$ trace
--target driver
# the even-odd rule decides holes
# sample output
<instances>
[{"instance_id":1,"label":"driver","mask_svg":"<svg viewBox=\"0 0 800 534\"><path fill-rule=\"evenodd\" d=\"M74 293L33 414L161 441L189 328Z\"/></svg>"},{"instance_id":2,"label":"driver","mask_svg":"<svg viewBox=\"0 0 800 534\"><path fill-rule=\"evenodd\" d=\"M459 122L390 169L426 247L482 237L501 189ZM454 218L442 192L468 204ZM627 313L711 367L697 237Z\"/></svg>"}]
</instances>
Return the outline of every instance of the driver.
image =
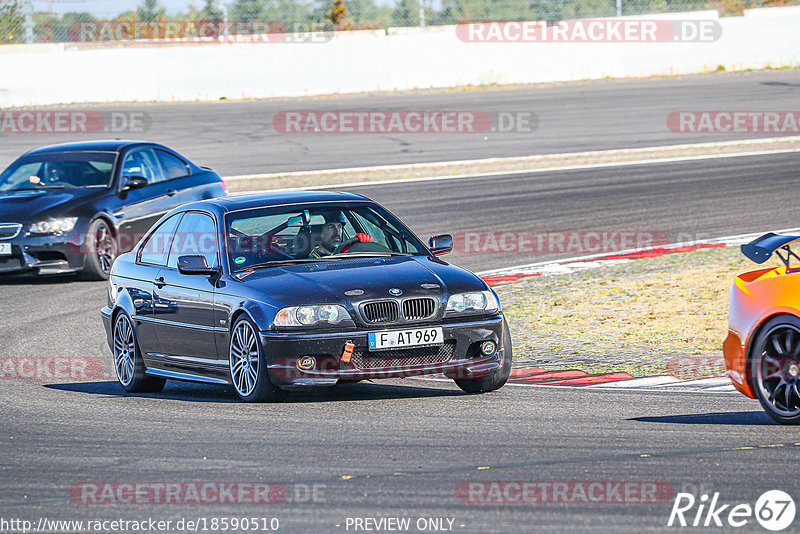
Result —
<instances>
[{"instance_id":1,"label":"driver","mask_svg":"<svg viewBox=\"0 0 800 534\"><path fill-rule=\"evenodd\" d=\"M333 254L338 246L341 242L343 233L343 228L347 221L344 215L341 211L329 211L321 213L325 221L322 227L320 237L320 244L314 247L309 255L310 258L319 258Z\"/></svg>"}]
</instances>

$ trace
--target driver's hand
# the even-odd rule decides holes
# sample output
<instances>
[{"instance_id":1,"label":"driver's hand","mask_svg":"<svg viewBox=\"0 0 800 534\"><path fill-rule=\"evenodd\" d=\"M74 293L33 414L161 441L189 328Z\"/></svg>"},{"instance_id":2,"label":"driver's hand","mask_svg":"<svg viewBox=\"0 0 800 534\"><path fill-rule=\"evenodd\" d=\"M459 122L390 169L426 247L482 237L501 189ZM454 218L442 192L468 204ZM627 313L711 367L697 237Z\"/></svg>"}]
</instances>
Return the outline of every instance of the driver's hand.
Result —
<instances>
[{"instance_id":1,"label":"driver's hand","mask_svg":"<svg viewBox=\"0 0 800 534\"><path fill-rule=\"evenodd\" d=\"M373 238L371 235L363 233L358 233L354 235L360 242L365 243L373 242Z\"/></svg>"}]
</instances>

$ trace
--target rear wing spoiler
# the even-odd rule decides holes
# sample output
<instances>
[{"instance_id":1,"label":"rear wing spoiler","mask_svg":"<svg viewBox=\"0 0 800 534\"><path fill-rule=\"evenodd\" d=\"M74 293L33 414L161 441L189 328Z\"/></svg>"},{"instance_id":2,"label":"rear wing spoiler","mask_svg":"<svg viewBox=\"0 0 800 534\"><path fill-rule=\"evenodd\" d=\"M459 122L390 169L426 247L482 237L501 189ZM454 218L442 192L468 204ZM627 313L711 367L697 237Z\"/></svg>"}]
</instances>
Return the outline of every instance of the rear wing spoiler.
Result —
<instances>
[{"instance_id":1,"label":"rear wing spoiler","mask_svg":"<svg viewBox=\"0 0 800 534\"><path fill-rule=\"evenodd\" d=\"M788 273L791 270L800 270L800 266L794 269L790 269L791 260L792 256L796 261L796 263L800 263L800 258L790 249L790 245L800 241L800 235L782 235L769 232L748 243L741 245L741 251L746 257L756 263L761 264L765 262L775 253L785 265Z\"/></svg>"}]
</instances>

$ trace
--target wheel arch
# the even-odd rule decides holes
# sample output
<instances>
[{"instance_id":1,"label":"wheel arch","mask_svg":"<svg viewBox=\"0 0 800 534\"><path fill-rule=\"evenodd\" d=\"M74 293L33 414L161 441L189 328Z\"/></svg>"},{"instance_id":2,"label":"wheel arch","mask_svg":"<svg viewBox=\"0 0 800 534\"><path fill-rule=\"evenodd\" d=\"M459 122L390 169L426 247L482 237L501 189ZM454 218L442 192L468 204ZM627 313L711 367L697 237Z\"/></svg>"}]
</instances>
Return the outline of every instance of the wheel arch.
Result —
<instances>
[{"instance_id":1,"label":"wheel arch","mask_svg":"<svg viewBox=\"0 0 800 534\"><path fill-rule=\"evenodd\" d=\"M745 348L745 363L744 368L746 375L746 381L752 392L755 391L755 385L754 378L750 370L751 368L753 356L753 348L756 341L764 329L766 325L775 319L782 317L792 317L800 322L800 316L786 311L781 310L773 313L765 317L760 321L755 326L748 337L747 344Z\"/></svg>"},{"instance_id":2,"label":"wheel arch","mask_svg":"<svg viewBox=\"0 0 800 534\"><path fill-rule=\"evenodd\" d=\"M117 237L118 233L118 229L114 223L113 219L108 213L104 212L99 212L92 217L89 222L90 225L97 220L102 220L108 224L114 236Z\"/></svg>"},{"instance_id":3,"label":"wheel arch","mask_svg":"<svg viewBox=\"0 0 800 534\"><path fill-rule=\"evenodd\" d=\"M86 253L84 254L82 263L80 268L83 272L87 267L89 245L88 241L89 237L89 229L94 222L101 220L107 224L115 241L118 239L118 230L113 221L110 215L104 212L99 212L90 218L90 219L86 227L86 233L83 237L81 247ZM117 241L117 247L120 245Z\"/></svg>"},{"instance_id":4,"label":"wheel arch","mask_svg":"<svg viewBox=\"0 0 800 534\"><path fill-rule=\"evenodd\" d=\"M242 315L247 315L255 326L257 331L265 330L272 322L272 319L277 309L271 306L251 300L242 300L239 304L230 314L229 325L229 333L232 331L234 324Z\"/></svg>"},{"instance_id":5,"label":"wheel arch","mask_svg":"<svg viewBox=\"0 0 800 534\"><path fill-rule=\"evenodd\" d=\"M229 322L229 334L232 334L235 323L243 316L247 316L258 328L258 326L251 313L243 307L240 307L233 311L231 318Z\"/></svg>"},{"instance_id":6,"label":"wheel arch","mask_svg":"<svg viewBox=\"0 0 800 534\"><path fill-rule=\"evenodd\" d=\"M132 300L127 292L125 291L119 293L117 300L113 304L111 315L112 330L117 317L121 311L125 311L133 323L134 323L135 309Z\"/></svg>"}]
</instances>

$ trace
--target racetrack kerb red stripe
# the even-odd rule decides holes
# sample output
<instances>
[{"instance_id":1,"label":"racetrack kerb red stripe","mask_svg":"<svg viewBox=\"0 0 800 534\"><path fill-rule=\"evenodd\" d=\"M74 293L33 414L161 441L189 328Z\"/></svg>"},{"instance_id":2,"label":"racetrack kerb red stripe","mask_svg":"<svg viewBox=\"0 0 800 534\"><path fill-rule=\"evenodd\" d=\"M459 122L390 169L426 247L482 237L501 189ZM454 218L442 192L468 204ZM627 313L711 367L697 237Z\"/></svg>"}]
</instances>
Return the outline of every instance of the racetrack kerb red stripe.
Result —
<instances>
[{"instance_id":1,"label":"racetrack kerb red stripe","mask_svg":"<svg viewBox=\"0 0 800 534\"><path fill-rule=\"evenodd\" d=\"M703 249L707 249L724 248L728 246L726 243L715 243L711 244L698 244L669 248L658 248L647 250L616 255L603 256L584 260L572 260L568 263L583 263L600 261L621 260L633 260L659 257L664 255L690 252ZM483 278L489 286L493 286L501 282L513 282L525 277L531 277L542 276L543 272L535 272L524 272L484 276ZM557 261L551 265L558 265Z\"/></svg>"},{"instance_id":2,"label":"racetrack kerb red stripe","mask_svg":"<svg viewBox=\"0 0 800 534\"><path fill-rule=\"evenodd\" d=\"M514 369L510 372L509 382L542 385L548 385L571 386L577 387L633 379L634 377L628 373L620 372L600 374L589 374L583 371L575 370L548 371L542 368L533 367Z\"/></svg>"}]
</instances>

